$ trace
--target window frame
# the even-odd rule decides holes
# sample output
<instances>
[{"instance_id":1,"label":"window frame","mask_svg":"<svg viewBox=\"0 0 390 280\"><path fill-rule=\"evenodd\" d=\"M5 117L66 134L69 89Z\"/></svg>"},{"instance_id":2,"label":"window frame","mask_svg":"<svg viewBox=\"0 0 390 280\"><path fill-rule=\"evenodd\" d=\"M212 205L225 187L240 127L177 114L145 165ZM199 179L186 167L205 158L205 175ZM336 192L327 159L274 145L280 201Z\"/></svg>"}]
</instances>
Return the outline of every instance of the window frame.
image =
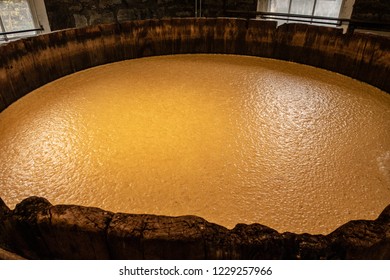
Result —
<instances>
[{"instance_id":1,"label":"window frame","mask_svg":"<svg viewBox=\"0 0 390 280\"><path fill-rule=\"evenodd\" d=\"M302 15L314 17L317 10L318 10L318 6L319 0L313 0L313 5L310 14L292 14L291 11L293 3L294 0L288 0L288 8L287 12L284 13L286 14L297 15ZM330 20L321 19L324 23L318 21L318 20L312 18L307 20L305 23L310 24L324 25L331 26L340 27L340 24L334 23L334 25L332 21L336 21L334 20L330 21ZM271 7L272 1L276 1L274 0L258 0L258 8L261 7L265 8L266 6L267 12L271 12ZM279 25L286 23L293 22L300 22L300 20L293 19L295 18L293 17L291 18L287 15L285 19L274 19L270 18L270 20L277 20ZM340 17L343 13L343 11L344 5L346 1L342 0L336 17L334 18L340 18ZM260 11L259 8L258 11ZM274 12L277 13L279 12Z\"/></svg>"},{"instance_id":2,"label":"window frame","mask_svg":"<svg viewBox=\"0 0 390 280\"><path fill-rule=\"evenodd\" d=\"M37 11L34 0L24 0L26 3L28 7L31 16L33 28L32 29L8 31L5 27L4 22L0 13L0 33L2 33L0 36L0 44L4 43L21 38L26 37L33 36L39 34L39 31L43 31L43 28L39 21ZM16 36L7 36L13 34L20 34ZM29 34L24 34L24 33L28 33Z\"/></svg>"}]
</instances>

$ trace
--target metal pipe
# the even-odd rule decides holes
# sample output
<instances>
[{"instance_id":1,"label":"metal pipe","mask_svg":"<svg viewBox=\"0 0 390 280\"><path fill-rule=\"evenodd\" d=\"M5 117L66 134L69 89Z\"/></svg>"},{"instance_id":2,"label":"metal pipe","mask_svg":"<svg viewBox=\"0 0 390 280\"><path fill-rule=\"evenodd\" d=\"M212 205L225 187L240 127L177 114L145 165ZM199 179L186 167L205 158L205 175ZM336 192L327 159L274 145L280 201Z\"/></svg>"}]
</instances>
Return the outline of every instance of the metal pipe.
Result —
<instances>
[{"instance_id":1,"label":"metal pipe","mask_svg":"<svg viewBox=\"0 0 390 280\"><path fill-rule=\"evenodd\" d=\"M292 1L292 0L289 1L288 13L289 15L291 11ZM289 19L289 18L288 16L287 19L287 23Z\"/></svg>"},{"instance_id":2,"label":"metal pipe","mask_svg":"<svg viewBox=\"0 0 390 280\"><path fill-rule=\"evenodd\" d=\"M45 30L41 27L39 28L33 29L23 30L13 31L5 32L1 32L0 35L3 35L16 34L30 32L37 31L41 31Z\"/></svg>"},{"instance_id":3,"label":"metal pipe","mask_svg":"<svg viewBox=\"0 0 390 280\"><path fill-rule=\"evenodd\" d=\"M325 20L331 20L335 21L340 22L340 26L344 22L350 24L350 28L356 28L355 25L361 26L358 28L364 28L378 30L382 30L387 31L390 27L390 21L384 22L380 22L368 21L346 18L340 18L320 16L314 16L294 14L279 13L267 12L259 12L245 11L241 10L239 11L231 10L227 10L226 13L229 14L239 14L248 16L249 15L254 16L258 15L262 16L266 16L283 17L282 20L286 20L286 17L296 21L295 17L296 18L312 19Z\"/></svg>"},{"instance_id":4,"label":"metal pipe","mask_svg":"<svg viewBox=\"0 0 390 280\"><path fill-rule=\"evenodd\" d=\"M315 14L316 7L317 3L317 0L314 0L313 8L312 11L311 15L314 16ZM313 21L313 19L310 20Z\"/></svg>"},{"instance_id":5,"label":"metal pipe","mask_svg":"<svg viewBox=\"0 0 390 280\"><path fill-rule=\"evenodd\" d=\"M311 20L297 19L290 19L290 21L298 22L311 23L324 24L331 25L335 25L339 26L341 25L341 21L335 22L330 22L316 21L312 19ZM266 16L261 16L261 18L268 19L285 20L287 19L282 17Z\"/></svg>"},{"instance_id":6,"label":"metal pipe","mask_svg":"<svg viewBox=\"0 0 390 280\"><path fill-rule=\"evenodd\" d=\"M196 17L201 17L202 15L202 0L197 0L195 0L195 17L198 18ZM198 7L198 1L199 1L199 10Z\"/></svg>"},{"instance_id":7,"label":"metal pipe","mask_svg":"<svg viewBox=\"0 0 390 280\"><path fill-rule=\"evenodd\" d=\"M307 15L293 14L283 13L265 12L261 12L243 11L228 10L225 12L229 13L236 14L259 15L268 15L275 16L290 17L295 18L293 17L300 18L315 19L330 20L347 21L345 22L352 21L358 21L356 20L352 20L348 18L339 18L320 16L313 16Z\"/></svg>"}]
</instances>

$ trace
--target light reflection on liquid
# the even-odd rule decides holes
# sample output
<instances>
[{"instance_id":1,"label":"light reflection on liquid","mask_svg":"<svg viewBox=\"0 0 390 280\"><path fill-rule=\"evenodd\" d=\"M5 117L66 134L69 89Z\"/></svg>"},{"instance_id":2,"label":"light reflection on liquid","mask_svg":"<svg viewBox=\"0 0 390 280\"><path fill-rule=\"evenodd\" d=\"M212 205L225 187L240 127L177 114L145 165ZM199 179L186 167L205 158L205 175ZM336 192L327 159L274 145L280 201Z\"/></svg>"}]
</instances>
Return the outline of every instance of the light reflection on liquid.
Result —
<instances>
[{"instance_id":1,"label":"light reflection on liquid","mask_svg":"<svg viewBox=\"0 0 390 280\"><path fill-rule=\"evenodd\" d=\"M261 58L220 55L181 55L130 60L86 70L50 83L19 100L0 114L0 195L11 208L23 198L33 195L45 196L53 203L77 204L100 207L112 211L169 215L198 215L231 228L237 223L261 223L281 231L327 233L351 219L374 219L390 202L390 96L370 86L337 74L306 66Z\"/></svg>"}]
</instances>

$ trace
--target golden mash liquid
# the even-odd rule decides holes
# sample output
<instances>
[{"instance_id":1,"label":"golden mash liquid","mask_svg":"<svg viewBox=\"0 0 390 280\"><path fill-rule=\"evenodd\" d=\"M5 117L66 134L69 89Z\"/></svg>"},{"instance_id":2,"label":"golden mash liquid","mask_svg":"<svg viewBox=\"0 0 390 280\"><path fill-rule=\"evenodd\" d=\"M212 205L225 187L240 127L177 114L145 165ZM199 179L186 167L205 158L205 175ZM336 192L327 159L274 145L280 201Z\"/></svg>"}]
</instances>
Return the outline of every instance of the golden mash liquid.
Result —
<instances>
[{"instance_id":1,"label":"golden mash liquid","mask_svg":"<svg viewBox=\"0 0 390 280\"><path fill-rule=\"evenodd\" d=\"M347 221L354 219L374 219L390 202L390 95L368 85L334 73L299 64L254 57L219 55L176 55L124 61L93 68L59 79L36 90L16 102L0 114L0 195L11 208L21 200L32 195L44 196L55 204L75 204L100 207L110 211L169 215L197 215L230 228L239 223L260 223L282 231L328 233Z\"/></svg>"}]
</instances>

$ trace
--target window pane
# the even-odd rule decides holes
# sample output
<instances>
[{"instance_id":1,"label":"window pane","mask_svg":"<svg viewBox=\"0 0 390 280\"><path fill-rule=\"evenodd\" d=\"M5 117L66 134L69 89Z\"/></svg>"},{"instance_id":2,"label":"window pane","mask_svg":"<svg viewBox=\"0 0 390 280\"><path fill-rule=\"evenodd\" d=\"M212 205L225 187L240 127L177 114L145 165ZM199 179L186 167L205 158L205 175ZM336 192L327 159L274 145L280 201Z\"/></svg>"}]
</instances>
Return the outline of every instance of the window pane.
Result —
<instances>
[{"instance_id":1,"label":"window pane","mask_svg":"<svg viewBox=\"0 0 390 280\"><path fill-rule=\"evenodd\" d=\"M6 32L22 30L34 29L35 26L31 11L27 0L0 0L0 15ZM33 35L37 32L26 32L28 33L12 34L7 35L8 38L12 38L29 35Z\"/></svg>"},{"instance_id":2,"label":"window pane","mask_svg":"<svg viewBox=\"0 0 390 280\"><path fill-rule=\"evenodd\" d=\"M272 0L270 6L270 12L284 13L288 13L289 5L290 0Z\"/></svg>"},{"instance_id":3,"label":"window pane","mask_svg":"<svg viewBox=\"0 0 390 280\"><path fill-rule=\"evenodd\" d=\"M335 17L339 17L340 10L341 8L342 0L317 0L317 6L316 4L314 15L319 16ZM323 20L321 21L326 22L337 23L336 21Z\"/></svg>"},{"instance_id":4,"label":"window pane","mask_svg":"<svg viewBox=\"0 0 390 280\"><path fill-rule=\"evenodd\" d=\"M291 8L290 10L290 14L297 14L308 15L312 15L313 10L314 0L292 0Z\"/></svg>"},{"instance_id":5,"label":"window pane","mask_svg":"<svg viewBox=\"0 0 390 280\"><path fill-rule=\"evenodd\" d=\"M290 0L270 0L270 4L269 7L270 12L281 13L288 13L289 8ZM288 21L282 20L277 20L279 26L280 25L287 22Z\"/></svg>"},{"instance_id":6,"label":"window pane","mask_svg":"<svg viewBox=\"0 0 390 280\"><path fill-rule=\"evenodd\" d=\"M343 0L317 0L316 8L315 11L314 15L319 16L338 17L340 12L342 1Z\"/></svg>"},{"instance_id":7,"label":"window pane","mask_svg":"<svg viewBox=\"0 0 390 280\"><path fill-rule=\"evenodd\" d=\"M269 12L284 13L296 14L305 15L324 16L331 17L339 17L339 15L343 0L280 0L269 0ZM325 20L313 19L314 23L322 25L318 22L322 22L327 23L327 22L337 24L336 21ZM278 20L278 25L282 24L286 22L285 20ZM293 22L295 18L288 18L288 22Z\"/></svg>"}]
</instances>

